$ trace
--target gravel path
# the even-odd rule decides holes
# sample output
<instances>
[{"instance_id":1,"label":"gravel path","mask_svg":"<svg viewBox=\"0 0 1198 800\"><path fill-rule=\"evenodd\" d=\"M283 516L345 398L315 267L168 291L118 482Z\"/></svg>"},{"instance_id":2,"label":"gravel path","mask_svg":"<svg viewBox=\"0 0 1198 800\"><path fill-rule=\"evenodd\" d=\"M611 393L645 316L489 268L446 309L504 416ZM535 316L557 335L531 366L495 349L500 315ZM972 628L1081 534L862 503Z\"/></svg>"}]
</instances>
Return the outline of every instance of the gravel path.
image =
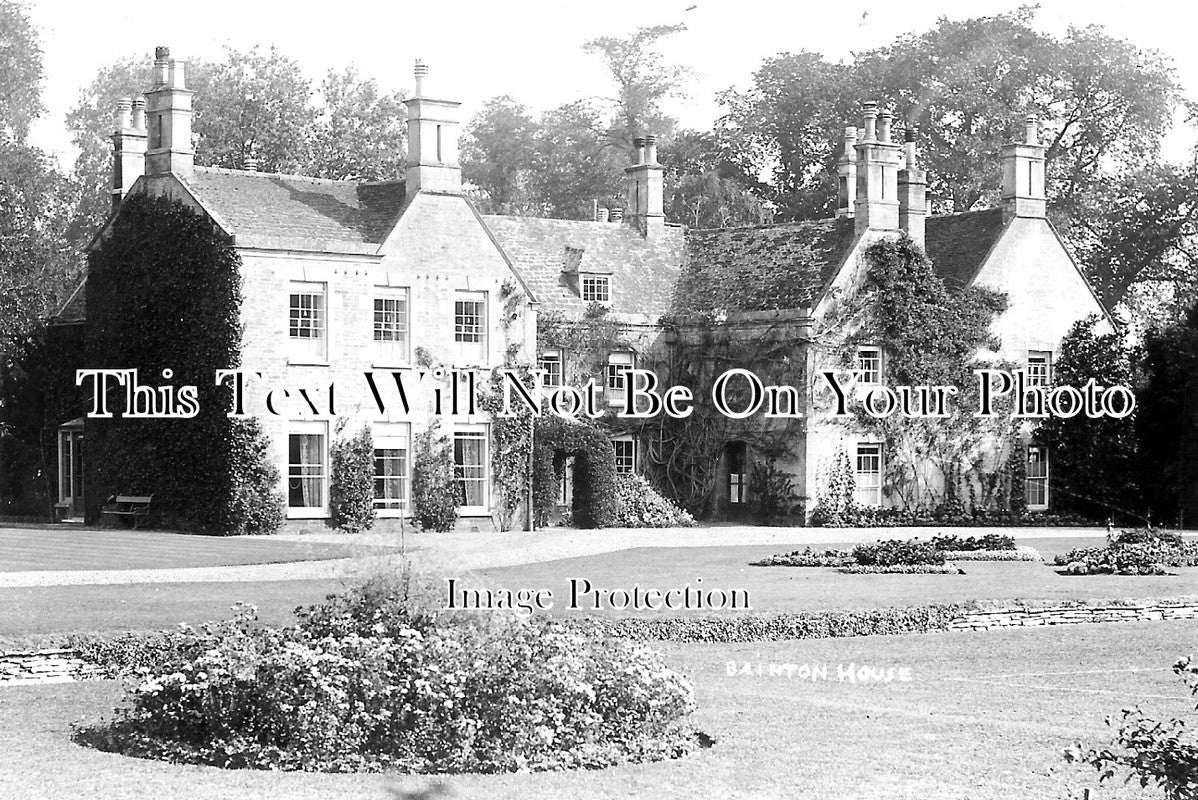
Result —
<instances>
[{"instance_id":1,"label":"gravel path","mask_svg":"<svg viewBox=\"0 0 1198 800\"><path fill-rule=\"evenodd\" d=\"M615 529L593 530L552 529L534 532L417 534L406 535L406 549L413 562L422 569L462 571L535 563L642 547L703 547L745 545L768 545L789 546L853 544L883 538L930 538L944 528L793 528L730 526L688 529ZM378 546L401 546L399 534L370 533L358 535L324 533L278 534L270 539L312 543L334 543L358 549L361 554L348 558L273 564L188 568L14 572L0 573L0 587L19 587L147 583L288 581L352 577L355 573L379 568L381 562L399 562L401 555L379 555ZM1107 536L1105 528L951 528L962 535L980 536L989 533L1007 533L1024 540Z\"/></svg>"}]
</instances>

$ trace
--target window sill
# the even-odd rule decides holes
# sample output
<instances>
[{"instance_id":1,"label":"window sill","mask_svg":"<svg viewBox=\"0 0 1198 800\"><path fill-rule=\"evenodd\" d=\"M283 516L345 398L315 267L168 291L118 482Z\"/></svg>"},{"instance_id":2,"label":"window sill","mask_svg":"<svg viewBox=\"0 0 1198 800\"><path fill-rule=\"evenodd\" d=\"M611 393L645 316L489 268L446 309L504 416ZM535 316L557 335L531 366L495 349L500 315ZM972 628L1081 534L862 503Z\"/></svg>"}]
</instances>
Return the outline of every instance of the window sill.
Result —
<instances>
[{"instance_id":1,"label":"window sill","mask_svg":"<svg viewBox=\"0 0 1198 800\"><path fill-rule=\"evenodd\" d=\"M406 511L401 509L375 509L377 518L384 519L397 519L406 517L408 515Z\"/></svg>"},{"instance_id":2,"label":"window sill","mask_svg":"<svg viewBox=\"0 0 1198 800\"><path fill-rule=\"evenodd\" d=\"M288 507L287 512L287 519L326 519L330 516L327 508Z\"/></svg>"},{"instance_id":3,"label":"window sill","mask_svg":"<svg viewBox=\"0 0 1198 800\"><path fill-rule=\"evenodd\" d=\"M463 506L457 508L459 517L491 517L491 510L487 507Z\"/></svg>"},{"instance_id":4,"label":"window sill","mask_svg":"<svg viewBox=\"0 0 1198 800\"><path fill-rule=\"evenodd\" d=\"M384 370L403 369L409 369L413 367L412 361L396 362L374 361L370 364L372 369Z\"/></svg>"},{"instance_id":5,"label":"window sill","mask_svg":"<svg viewBox=\"0 0 1198 800\"><path fill-rule=\"evenodd\" d=\"M331 362L327 359L323 360L309 359L293 358L289 357L288 362L288 366L306 366L327 367L331 366Z\"/></svg>"}]
</instances>

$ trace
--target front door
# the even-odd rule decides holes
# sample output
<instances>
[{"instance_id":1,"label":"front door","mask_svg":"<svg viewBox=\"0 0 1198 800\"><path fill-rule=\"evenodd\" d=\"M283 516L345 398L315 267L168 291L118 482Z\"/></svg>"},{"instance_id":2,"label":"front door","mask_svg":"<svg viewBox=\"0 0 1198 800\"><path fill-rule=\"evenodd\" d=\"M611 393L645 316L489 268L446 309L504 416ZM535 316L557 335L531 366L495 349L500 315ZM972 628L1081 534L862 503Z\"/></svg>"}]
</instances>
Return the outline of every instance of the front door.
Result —
<instances>
[{"instance_id":1,"label":"front door","mask_svg":"<svg viewBox=\"0 0 1198 800\"><path fill-rule=\"evenodd\" d=\"M82 428L67 425L59 429L59 495L60 519L80 519L84 516L83 499L83 453L84 433Z\"/></svg>"}]
</instances>

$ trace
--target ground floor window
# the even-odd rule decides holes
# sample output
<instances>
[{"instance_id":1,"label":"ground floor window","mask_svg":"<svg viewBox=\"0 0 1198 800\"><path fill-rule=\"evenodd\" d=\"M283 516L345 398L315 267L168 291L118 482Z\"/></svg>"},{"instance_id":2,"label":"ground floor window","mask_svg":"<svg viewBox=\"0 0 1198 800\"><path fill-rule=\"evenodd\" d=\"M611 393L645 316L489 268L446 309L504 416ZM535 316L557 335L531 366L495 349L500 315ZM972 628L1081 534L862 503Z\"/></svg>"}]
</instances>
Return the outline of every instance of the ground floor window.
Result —
<instances>
[{"instance_id":1,"label":"ground floor window","mask_svg":"<svg viewBox=\"0 0 1198 800\"><path fill-rule=\"evenodd\" d=\"M883 455L881 443L859 443L856 450L855 471L855 481L856 485L855 498L858 504L864 506L881 506L882 497Z\"/></svg>"},{"instance_id":2,"label":"ground floor window","mask_svg":"<svg viewBox=\"0 0 1198 800\"><path fill-rule=\"evenodd\" d=\"M634 474L636 470L636 441L629 436L612 440L615 460L615 470L617 474Z\"/></svg>"},{"instance_id":3,"label":"ground floor window","mask_svg":"<svg viewBox=\"0 0 1198 800\"><path fill-rule=\"evenodd\" d=\"M323 510L327 505L328 473L327 428L324 422L312 422L294 426L288 436L288 504L291 509Z\"/></svg>"},{"instance_id":4,"label":"ground floor window","mask_svg":"<svg viewBox=\"0 0 1198 800\"><path fill-rule=\"evenodd\" d=\"M464 508L481 511L488 507L488 474L487 433L486 426L460 428L454 432L455 477L458 489L458 505Z\"/></svg>"},{"instance_id":5,"label":"ground floor window","mask_svg":"<svg viewBox=\"0 0 1198 800\"><path fill-rule=\"evenodd\" d=\"M1025 497L1026 505L1029 510L1043 510L1048 508L1048 463L1047 448L1040 446L1028 446L1027 451L1028 462L1027 467Z\"/></svg>"},{"instance_id":6,"label":"ground floor window","mask_svg":"<svg viewBox=\"0 0 1198 800\"><path fill-rule=\"evenodd\" d=\"M747 502L747 471L748 467L747 446L745 442L733 442L728 445L727 451L729 474L729 501L733 504L742 504Z\"/></svg>"},{"instance_id":7,"label":"ground floor window","mask_svg":"<svg viewBox=\"0 0 1198 800\"><path fill-rule=\"evenodd\" d=\"M408 509L409 463L409 432L407 423L386 423L376 425L373 431L374 449L374 506L384 516L401 513Z\"/></svg>"}]
</instances>

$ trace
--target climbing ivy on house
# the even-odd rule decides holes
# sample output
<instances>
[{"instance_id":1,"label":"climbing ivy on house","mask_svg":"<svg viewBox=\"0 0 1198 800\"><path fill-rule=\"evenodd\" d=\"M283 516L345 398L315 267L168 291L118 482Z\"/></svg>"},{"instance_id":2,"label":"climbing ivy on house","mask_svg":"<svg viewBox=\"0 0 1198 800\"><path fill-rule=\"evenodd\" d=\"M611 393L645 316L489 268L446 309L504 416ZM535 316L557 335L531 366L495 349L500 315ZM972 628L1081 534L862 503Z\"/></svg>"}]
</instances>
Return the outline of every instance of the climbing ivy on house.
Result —
<instances>
[{"instance_id":1,"label":"climbing ivy on house","mask_svg":"<svg viewBox=\"0 0 1198 800\"><path fill-rule=\"evenodd\" d=\"M882 347L887 386L943 385L958 389L947 418L913 419L897 414L879 419L866 414L858 403L850 426L869 432L884 443L885 463L884 487L888 497L903 508L940 507L958 515L969 509L995 509L998 502L1005 502L1009 512L1012 494L1006 461L993 463L994 444L1010 446L1017 438L1017 427L1004 404L994 419L976 418L971 410L977 407L976 369L979 352L998 348L989 326L1008 304L1004 294L982 287L950 288L936 275L923 249L906 235L873 243L864 254L867 267L861 292L839 299L826 327L831 331L848 330L849 334L830 346L833 357L845 371L853 370L857 346L866 343ZM1010 369L1013 365L990 361L991 366Z\"/></svg>"},{"instance_id":2,"label":"climbing ivy on house","mask_svg":"<svg viewBox=\"0 0 1198 800\"><path fill-rule=\"evenodd\" d=\"M568 457L574 458L573 517L576 526L584 528L600 528L613 526L616 516L616 493L614 452L606 432L594 423L563 418L553 414L544 414L536 419L533 454L533 495L535 524L540 528L547 525L558 496Z\"/></svg>"},{"instance_id":3,"label":"climbing ivy on house","mask_svg":"<svg viewBox=\"0 0 1198 800\"><path fill-rule=\"evenodd\" d=\"M412 476L412 516L422 529L441 532L452 530L457 518L458 496L452 445L448 437L441 432L439 423L435 418L428 428L416 436L414 446Z\"/></svg>"},{"instance_id":4,"label":"climbing ivy on house","mask_svg":"<svg viewBox=\"0 0 1198 800\"><path fill-rule=\"evenodd\" d=\"M331 481L329 495L331 521L333 526L348 533L355 533L371 529L376 519L376 511L374 505L374 448L371 429L365 426L352 437L336 439L331 448Z\"/></svg>"},{"instance_id":5,"label":"climbing ivy on house","mask_svg":"<svg viewBox=\"0 0 1198 800\"><path fill-rule=\"evenodd\" d=\"M137 369L139 382L153 386L197 386L198 414L188 419L131 419L123 416L125 389L113 385L108 394L109 408L120 417L86 420L88 453L85 468L88 519L95 522L106 498L116 495L153 495L151 512L158 525L210 534L261 533L272 531L281 522L278 474L260 426L228 418L228 388L214 385L215 371L239 366L241 337L241 263L231 239L206 217L176 200L135 194L126 199L89 260L86 366L92 369Z\"/></svg>"}]
</instances>

